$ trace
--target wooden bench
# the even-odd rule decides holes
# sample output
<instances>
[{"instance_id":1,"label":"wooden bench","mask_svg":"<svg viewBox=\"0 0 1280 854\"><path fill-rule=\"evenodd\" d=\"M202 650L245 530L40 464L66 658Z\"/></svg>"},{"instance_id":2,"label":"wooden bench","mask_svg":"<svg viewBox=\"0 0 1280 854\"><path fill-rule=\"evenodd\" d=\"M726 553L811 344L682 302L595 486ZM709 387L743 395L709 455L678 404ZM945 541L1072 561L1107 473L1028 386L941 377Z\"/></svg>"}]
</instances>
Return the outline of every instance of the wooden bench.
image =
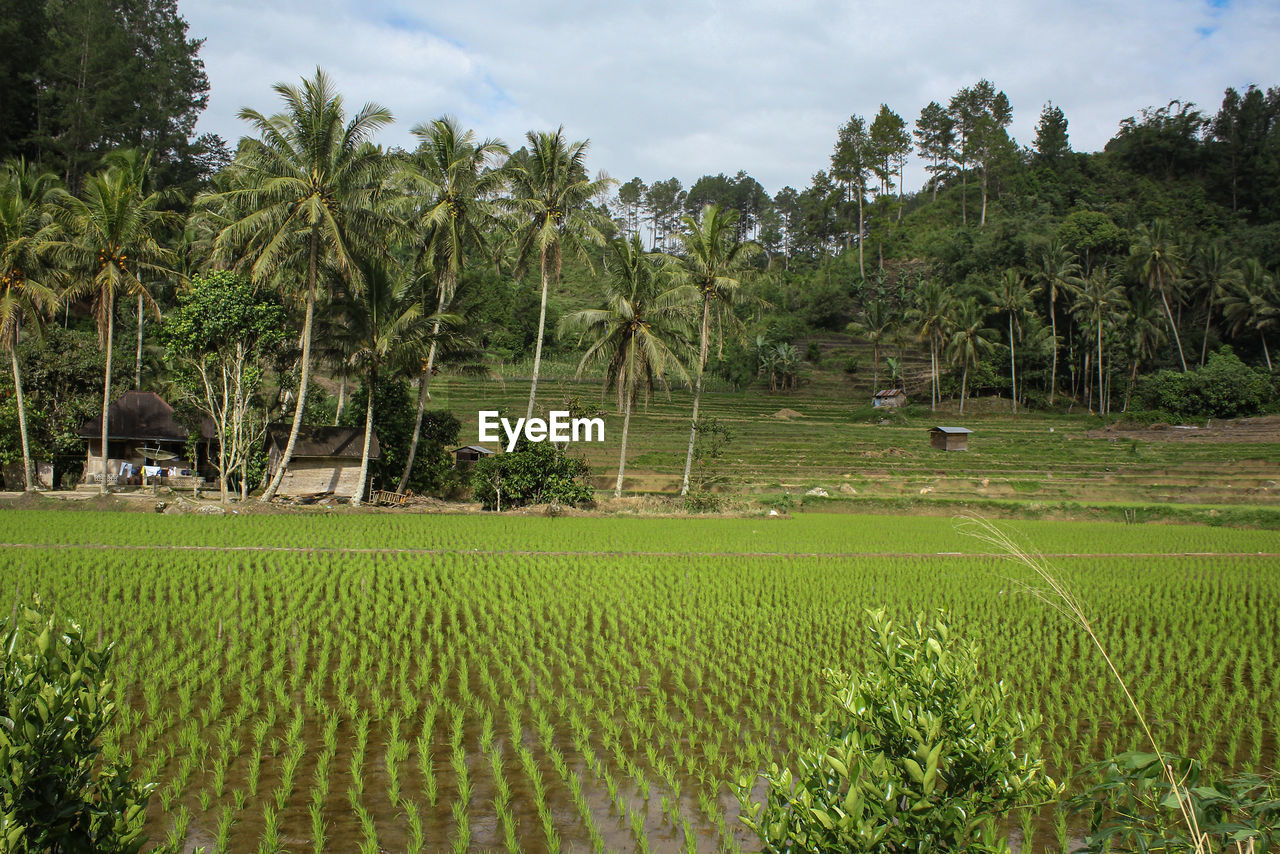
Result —
<instances>
[{"instance_id":1,"label":"wooden bench","mask_svg":"<svg viewBox=\"0 0 1280 854\"><path fill-rule=\"evenodd\" d=\"M408 494L384 490L378 490L373 493L373 502L375 505L382 506L390 505L395 506L403 506L408 498Z\"/></svg>"}]
</instances>

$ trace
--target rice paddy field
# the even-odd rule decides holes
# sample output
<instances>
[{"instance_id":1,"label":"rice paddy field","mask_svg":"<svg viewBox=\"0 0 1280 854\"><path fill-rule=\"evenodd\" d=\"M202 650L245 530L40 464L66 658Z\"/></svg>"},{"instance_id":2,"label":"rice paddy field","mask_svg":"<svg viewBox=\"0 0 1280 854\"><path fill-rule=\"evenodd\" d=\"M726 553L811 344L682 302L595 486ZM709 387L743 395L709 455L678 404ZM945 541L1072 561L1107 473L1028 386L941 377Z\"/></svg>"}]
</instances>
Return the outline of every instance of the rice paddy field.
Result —
<instances>
[{"instance_id":1,"label":"rice paddy field","mask_svg":"<svg viewBox=\"0 0 1280 854\"><path fill-rule=\"evenodd\" d=\"M1034 411L1010 415L1008 401L991 398L971 401L962 417L950 401L930 413L927 386L914 389L913 400L926 402L906 415L888 415L883 422L869 410L869 391L837 372L818 372L796 392L712 390L703 395L702 412L724 423L734 434L721 466L731 492L799 495L817 486L844 502L907 498L915 505L942 505L982 501L994 508L1003 502L1054 508L1069 503L1166 507L1203 518L1210 508L1248 505L1280 524L1280 415L1229 422L1198 421L1129 430L1105 430L1102 420L1082 412L1059 414ZM687 444L691 395L675 388L669 395L655 394L647 406L633 412L625 488L633 492L678 492ZM539 384L539 406L558 409L570 397L605 410L606 442L573 446L590 461L597 487L613 489L622 424L609 399L601 399L599 381L575 381L563 366ZM529 384L519 379L499 381L445 376L432 383L433 407L449 409L463 421L461 443L477 443L477 411L498 408L523 415ZM938 423L973 428L967 453L946 453L930 448L927 430Z\"/></svg>"},{"instance_id":2,"label":"rice paddy field","mask_svg":"<svg viewBox=\"0 0 1280 854\"><path fill-rule=\"evenodd\" d=\"M1131 714L1082 632L1022 587L1035 579L944 518L805 514L787 518L615 518L342 514L215 517L9 509L0 512L0 588L7 602L37 594L102 639L117 641L114 689L123 713L106 738L107 753L130 757L138 774L160 784L147 813L150 837L223 852L326 851L752 851L729 784L773 762L793 764L826 706L821 670L857 670L864 660L865 609L884 606L897 619L946 608L957 632L982 644L987 677L1006 680L1020 706L1044 716L1032 739L1058 777L1111 753L1143 747ZM1280 753L1280 541L1274 531L1189 526L1017 521L1002 526L1039 551L1082 600L1165 745L1225 771L1274 769ZM1026 850L1056 851L1073 836L1069 823L1046 812Z\"/></svg>"}]
</instances>

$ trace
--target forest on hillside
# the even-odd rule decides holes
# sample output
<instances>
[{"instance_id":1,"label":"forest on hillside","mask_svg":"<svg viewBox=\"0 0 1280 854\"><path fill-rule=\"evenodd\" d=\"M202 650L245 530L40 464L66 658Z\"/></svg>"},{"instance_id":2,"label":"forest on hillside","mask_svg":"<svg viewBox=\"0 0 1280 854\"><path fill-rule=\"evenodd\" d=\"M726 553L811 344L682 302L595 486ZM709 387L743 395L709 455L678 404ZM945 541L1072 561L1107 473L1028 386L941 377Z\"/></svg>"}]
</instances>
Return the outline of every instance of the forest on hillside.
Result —
<instances>
[{"instance_id":1,"label":"forest on hillside","mask_svg":"<svg viewBox=\"0 0 1280 854\"><path fill-rule=\"evenodd\" d=\"M224 441L224 480L250 481L266 423L340 423L377 428L387 452L366 474L386 485L431 487L420 457L451 443L446 415L428 412L430 378L442 370L530 377L530 415L545 361L567 362L612 390L620 414L655 389L681 385L694 391L689 454L692 458L704 374L751 393L786 393L812 368L814 338L840 336L870 358L851 357L839 368L876 388L902 381L906 354L923 354L928 372L909 379L930 403L998 392L1019 407L1079 407L1091 412L1154 411L1161 417L1250 414L1276 405L1275 339L1280 323L1280 87L1228 89L1216 109L1180 102L1136 108L1101 152L1073 151L1068 116L1051 103L1042 106L1034 139L1023 145L1009 136L1014 107L996 83L983 79L930 103L912 120L886 106L832 128L832 151L806 187L768 191L743 171L703 176L686 188L677 178L614 180L589 161L590 145L558 129L532 130L514 146L442 117L413 117L414 150L381 146L378 134L398 118L375 103L352 108L325 73L280 84L242 111L246 135L234 145L193 131L209 90L198 50L172 0L24 0L1 26L10 48L0 60L0 326L10 368L0 404L0 462L30 472L33 459L84 460L78 428L130 386L159 392L191 417L212 416ZM923 163L927 185L905 188L906 163Z\"/></svg>"}]
</instances>

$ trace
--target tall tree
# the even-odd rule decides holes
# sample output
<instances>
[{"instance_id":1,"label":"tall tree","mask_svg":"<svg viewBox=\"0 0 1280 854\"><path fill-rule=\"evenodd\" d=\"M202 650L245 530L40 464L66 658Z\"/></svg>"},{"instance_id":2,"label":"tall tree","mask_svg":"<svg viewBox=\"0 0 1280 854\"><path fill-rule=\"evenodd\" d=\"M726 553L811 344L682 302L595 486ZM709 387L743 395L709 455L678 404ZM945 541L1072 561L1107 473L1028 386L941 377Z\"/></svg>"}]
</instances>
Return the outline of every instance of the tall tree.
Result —
<instances>
[{"instance_id":1,"label":"tall tree","mask_svg":"<svg viewBox=\"0 0 1280 854\"><path fill-rule=\"evenodd\" d=\"M917 325L919 338L929 343L930 357L931 411L935 410L940 398L940 351L946 339L951 297L940 281L935 279L927 282L915 292L915 300L909 316Z\"/></svg>"},{"instance_id":2,"label":"tall tree","mask_svg":"<svg viewBox=\"0 0 1280 854\"><path fill-rule=\"evenodd\" d=\"M1224 313L1235 334L1248 331L1257 333L1262 348L1268 372L1274 371L1267 341L1267 334L1280 328L1280 293L1275 276L1270 273L1254 258L1249 258L1241 264L1238 278L1232 284L1224 300Z\"/></svg>"},{"instance_id":3,"label":"tall tree","mask_svg":"<svg viewBox=\"0 0 1280 854\"><path fill-rule=\"evenodd\" d=\"M1131 246L1131 257L1141 278L1150 289L1159 293L1164 306L1170 332L1176 344L1182 369L1185 373L1188 369L1175 320L1168 300L1167 289L1182 274L1183 260L1180 247L1174 242L1171 228L1165 220L1157 219L1151 223L1139 225L1135 239Z\"/></svg>"},{"instance_id":4,"label":"tall tree","mask_svg":"<svg viewBox=\"0 0 1280 854\"><path fill-rule=\"evenodd\" d=\"M83 177L110 149L134 147L151 155L161 186L172 185L186 162L200 153L192 141L196 120L206 104L209 84L198 54L203 40L188 38L186 21L178 14L176 0L68 0L48 6L48 34L37 69L38 100L35 124L28 129L28 137L43 166L59 171L70 189L77 190Z\"/></svg>"},{"instance_id":5,"label":"tall tree","mask_svg":"<svg viewBox=\"0 0 1280 854\"><path fill-rule=\"evenodd\" d=\"M1122 313L1126 306L1123 288L1105 266L1097 266L1089 275L1076 277L1069 283L1076 300L1072 310L1085 318L1085 326L1090 329L1095 340L1098 389L1097 404L1099 414L1104 415L1109 412L1107 388L1104 379L1104 324L1110 325L1110 319L1118 310Z\"/></svg>"},{"instance_id":6,"label":"tall tree","mask_svg":"<svg viewBox=\"0 0 1280 854\"><path fill-rule=\"evenodd\" d=\"M568 142L562 126L554 132L527 132L528 145L510 161L511 202L521 219L517 233L518 272L522 272L536 255L539 265L541 288L539 320L526 419L533 416L545 334L547 301L550 285L559 280L564 246L569 246L586 260L585 244L605 242L596 216L588 207L588 202L612 181L602 173L593 179L588 176L585 163L589 141Z\"/></svg>"},{"instance_id":7,"label":"tall tree","mask_svg":"<svg viewBox=\"0 0 1280 854\"><path fill-rule=\"evenodd\" d=\"M109 456L108 416L111 399L112 355L116 307L120 296L138 298L158 317L159 311L149 287L162 277L175 275L176 252L161 246L157 238L162 230L172 225L174 214L161 211L159 193L144 194L139 171L114 165L88 179L80 197L63 194L57 216L63 235L53 244L56 259L73 277L67 294L68 298L91 297L105 359L101 421L101 493L109 492L107 465Z\"/></svg>"},{"instance_id":8,"label":"tall tree","mask_svg":"<svg viewBox=\"0 0 1280 854\"><path fill-rule=\"evenodd\" d=\"M1023 274L1015 269L1005 269L1002 274L993 293L993 302L998 311L1006 315L1010 353L1011 396L1013 413L1017 414L1018 387L1017 382L1015 329L1020 337L1022 320L1031 305L1031 298Z\"/></svg>"},{"instance_id":9,"label":"tall tree","mask_svg":"<svg viewBox=\"0 0 1280 854\"><path fill-rule=\"evenodd\" d=\"M431 381L434 374L443 314L449 310L468 254L485 247L485 235L497 224L497 211L493 199L505 184L505 175L497 169L497 160L508 153L506 145L494 139L479 140L473 131L462 129L453 117L445 117L417 126L411 131L421 141L416 151L407 157L402 173L409 192L405 199L412 207L409 221L425 265L431 274L435 318L427 357L420 374L415 424L404 470L396 489L402 492L411 478Z\"/></svg>"},{"instance_id":10,"label":"tall tree","mask_svg":"<svg viewBox=\"0 0 1280 854\"><path fill-rule=\"evenodd\" d=\"M749 261L759 250L758 244L739 239L736 227L737 211L723 211L716 206L708 205L698 219L686 216L680 237L684 250L683 262L686 281L695 288L701 303L701 314L690 435L680 494L687 495L695 444L703 379L709 353L710 319L713 301L735 302Z\"/></svg>"},{"instance_id":11,"label":"tall tree","mask_svg":"<svg viewBox=\"0 0 1280 854\"><path fill-rule=\"evenodd\" d=\"M369 465L375 410L376 388L385 370L403 371L408 365L419 362L430 326L424 317L421 301L413 291L411 279L393 265L373 262L362 265L361 288L347 297L344 308L355 346L351 356L352 367L364 370L364 384L367 392L359 483L351 504L359 506L368 490Z\"/></svg>"},{"instance_id":12,"label":"tall tree","mask_svg":"<svg viewBox=\"0 0 1280 854\"><path fill-rule=\"evenodd\" d=\"M29 326L39 332L43 318L55 309L59 302L53 271L47 261L48 249L56 233L53 221L53 204L56 179L49 173L37 170L17 160L0 168L0 346L9 351L15 390L23 463L24 489L31 493L36 487L29 437L23 385L17 350L23 327Z\"/></svg>"},{"instance_id":13,"label":"tall tree","mask_svg":"<svg viewBox=\"0 0 1280 854\"><path fill-rule=\"evenodd\" d=\"M925 167L930 176L930 184L933 200L936 201L938 188L942 179L949 171L951 162L955 154L955 120L937 101L932 101L921 110L920 117L916 120L914 135L920 156L929 160L930 164Z\"/></svg>"},{"instance_id":14,"label":"tall tree","mask_svg":"<svg viewBox=\"0 0 1280 854\"><path fill-rule=\"evenodd\" d=\"M1056 394L1056 379L1060 342L1058 337L1056 304L1059 294L1066 286L1068 281L1081 274L1081 268L1075 257L1058 238L1053 238L1045 248L1040 258L1040 265L1035 276L1042 284L1047 294L1051 321L1052 351L1049 405L1053 405Z\"/></svg>"},{"instance_id":15,"label":"tall tree","mask_svg":"<svg viewBox=\"0 0 1280 854\"><path fill-rule=\"evenodd\" d=\"M1005 130L1012 120L1012 112L1007 96L1001 91L997 91L991 81L983 79L972 86L961 89L951 100L950 112L955 122L959 137L960 162L963 183L962 200L962 221L967 222L967 167L974 164L980 169L982 181L982 204L980 227L985 226L990 174L999 160L1011 151L1012 143Z\"/></svg>"},{"instance_id":16,"label":"tall tree","mask_svg":"<svg viewBox=\"0 0 1280 854\"><path fill-rule=\"evenodd\" d=\"M873 348L873 388L879 391L878 374L881 353L886 343L897 331L897 318L893 308L883 296L877 294L864 302L858 319L849 324L848 332L864 337Z\"/></svg>"},{"instance_id":17,"label":"tall tree","mask_svg":"<svg viewBox=\"0 0 1280 854\"><path fill-rule=\"evenodd\" d=\"M952 313L948 324L950 331L947 346L947 355L952 363L962 367L962 382L959 414L963 415L967 394L967 380L971 369L977 366L983 356L992 351L995 345L991 337L991 332L986 326L987 311L975 296L952 302Z\"/></svg>"},{"instance_id":18,"label":"tall tree","mask_svg":"<svg viewBox=\"0 0 1280 854\"><path fill-rule=\"evenodd\" d=\"M1064 112L1050 101L1042 110L1036 129L1034 144L1037 158L1050 167L1058 168L1063 160L1071 151L1068 134L1068 122Z\"/></svg>"},{"instance_id":19,"label":"tall tree","mask_svg":"<svg viewBox=\"0 0 1280 854\"><path fill-rule=\"evenodd\" d=\"M285 111L268 116L246 107L239 114L261 137L242 139L229 189L203 198L206 206L226 205L232 218L216 238L215 249L225 256L240 252L255 281L287 285L301 280L305 287L305 305L301 344L301 369L292 425L282 458L261 499L272 501L292 459L301 426L312 365L312 336L320 267L329 264L358 289L360 272L353 253L362 246L386 238L393 232L390 220L380 213L379 194L391 163L369 140L377 130L393 122L388 109L369 102L347 122L342 98L327 75L318 67L315 76L298 86L279 83L272 88L284 101Z\"/></svg>"},{"instance_id":20,"label":"tall tree","mask_svg":"<svg viewBox=\"0 0 1280 854\"><path fill-rule=\"evenodd\" d=\"M856 199L858 218L857 243L860 276L865 278L863 250L863 237L865 232L864 203L867 187L867 180L875 168L874 152L865 121L861 116L852 116L847 123L840 128L836 146L831 158L831 178L843 185L846 205Z\"/></svg>"},{"instance_id":21,"label":"tall tree","mask_svg":"<svg viewBox=\"0 0 1280 854\"><path fill-rule=\"evenodd\" d=\"M616 389L618 407L624 415L615 497L622 495L630 420L634 403L642 393L646 399L659 384L665 386L668 373L688 381L688 376L677 355L688 343L689 329L687 296L673 281L666 268L665 256L645 252L638 234L629 239L615 238L608 246L611 261L604 285L605 307L572 313L560 321L561 335L577 335L579 343L590 341L577 369L579 377L590 364L603 364L605 372L604 389Z\"/></svg>"},{"instance_id":22,"label":"tall tree","mask_svg":"<svg viewBox=\"0 0 1280 854\"><path fill-rule=\"evenodd\" d=\"M895 175L900 178L901 171L905 166L906 155L911 151L911 135L907 128L905 121L885 104L881 104L879 109L869 128L870 143L874 156L874 171L881 184L881 192L887 196L897 185L899 192L900 210L902 197L901 181L894 182Z\"/></svg>"},{"instance_id":23,"label":"tall tree","mask_svg":"<svg viewBox=\"0 0 1280 854\"><path fill-rule=\"evenodd\" d=\"M1234 261L1220 243L1201 243L1192 250L1189 268L1191 282L1202 292L1204 299L1205 322L1203 331L1202 348L1199 365L1203 367L1205 363L1211 323L1215 311L1220 307L1232 279L1238 276Z\"/></svg>"},{"instance_id":24,"label":"tall tree","mask_svg":"<svg viewBox=\"0 0 1280 854\"><path fill-rule=\"evenodd\" d=\"M162 336L170 362L178 366L179 381L217 428L218 443L217 465L221 500L225 503L229 497L229 480L238 470L242 501L248 490L248 463L256 445L260 446L266 431L265 414L255 402L268 358L283 344L286 316L278 300L257 289L246 278L227 271L216 271L206 276L196 275L178 295L178 306L166 316Z\"/></svg>"}]
</instances>

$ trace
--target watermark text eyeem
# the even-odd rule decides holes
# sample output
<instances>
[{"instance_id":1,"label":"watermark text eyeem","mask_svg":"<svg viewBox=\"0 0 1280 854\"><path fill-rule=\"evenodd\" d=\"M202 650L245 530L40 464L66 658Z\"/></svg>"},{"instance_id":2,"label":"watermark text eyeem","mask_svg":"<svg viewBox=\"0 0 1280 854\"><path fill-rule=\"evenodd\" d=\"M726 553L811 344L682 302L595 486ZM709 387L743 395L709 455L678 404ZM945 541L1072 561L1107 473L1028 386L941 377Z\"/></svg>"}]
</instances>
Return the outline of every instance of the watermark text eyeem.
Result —
<instances>
[{"instance_id":1,"label":"watermark text eyeem","mask_svg":"<svg viewBox=\"0 0 1280 854\"><path fill-rule=\"evenodd\" d=\"M536 418L517 418L513 424L509 418L499 418L499 411L479 411L479 442L501 442L498 432L499 426L506 437L506 451L513 451L521 434L531 442L604 442L604 418L572 417L569 411L551 410L548 419Z\"/></svg>"}]
</instances>

